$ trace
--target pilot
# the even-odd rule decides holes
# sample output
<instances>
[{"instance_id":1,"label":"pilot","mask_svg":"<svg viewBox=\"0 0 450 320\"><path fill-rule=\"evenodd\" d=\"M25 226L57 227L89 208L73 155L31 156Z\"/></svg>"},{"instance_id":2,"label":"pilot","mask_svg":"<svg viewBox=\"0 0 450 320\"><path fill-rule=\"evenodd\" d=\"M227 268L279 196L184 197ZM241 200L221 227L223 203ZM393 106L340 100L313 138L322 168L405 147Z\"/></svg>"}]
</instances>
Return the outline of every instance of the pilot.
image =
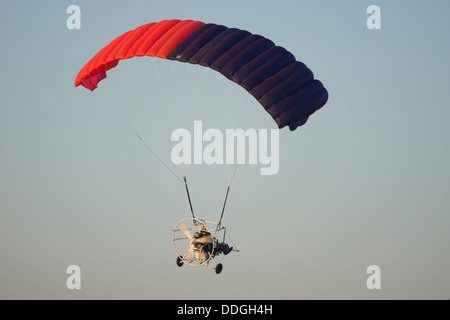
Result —
<instances>
[{"instance_id":1,"label":"pilot","mask_svg":"<svg viewBox=\"0 0 450 320\"><path fill-rule=\"evenodd\" d=\"M226 255L232 251L233 249L233 247L228 247L230 246L226 243L224 242L220 242L218 243L217 243L214 250L216 254L219 253L224 253L222 254Z\"/></svg>"}]
</instances>

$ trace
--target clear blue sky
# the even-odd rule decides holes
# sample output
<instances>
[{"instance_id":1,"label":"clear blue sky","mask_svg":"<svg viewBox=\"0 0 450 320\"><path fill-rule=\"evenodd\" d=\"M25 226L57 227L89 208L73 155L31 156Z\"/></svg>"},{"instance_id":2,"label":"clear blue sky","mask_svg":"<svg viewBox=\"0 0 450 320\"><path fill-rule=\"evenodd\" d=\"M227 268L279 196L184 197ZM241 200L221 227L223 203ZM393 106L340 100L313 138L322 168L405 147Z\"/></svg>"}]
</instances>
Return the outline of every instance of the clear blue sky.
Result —
<instances>
[{"instance_id":1,"label":"clear blue sky","mask_svg":"<svg viewBox=\"0 0 450 320\"><path fill-rule=\"evenodd\" d=\"M450 295L449 216L450 111L448 102L450 45L448 34L449 1L195 1L101 1L2 1L0 5L0 37L2 41L0 93L0 298L114 298L191 299L193 290L206 283L212 291L196 293L196 298L223 299L448 299ZM103 46L120 34L145 23L173 18L201 20L244 29L263 35L286 48L312 69L331 94L328 104L293 134L285 129L280 133L280 170L277 175L264 177L250 170L233 184L224 222L241 253L221 258L225 269L219 277L209 269L177 268L170 240L172 227L189 213L184 190L118 118L101 106L101 101L83 88L74 88L73 83L78 70ZM218 220L227 180L210 168L198 167L192 170L192 194L196 208L207 219ZM66 268L73 263L82 269L82 290L70 292L66 287ZM366 288L366 267L379 264L382 274L382 290L371 291ZM373 3L381 6L381 30L366 29L366 8ZM66 8L73 3L81 7L81 30L66 29ZM245 103L244 90L235 90L231 96Z\"/></svg>"}]
</instances>

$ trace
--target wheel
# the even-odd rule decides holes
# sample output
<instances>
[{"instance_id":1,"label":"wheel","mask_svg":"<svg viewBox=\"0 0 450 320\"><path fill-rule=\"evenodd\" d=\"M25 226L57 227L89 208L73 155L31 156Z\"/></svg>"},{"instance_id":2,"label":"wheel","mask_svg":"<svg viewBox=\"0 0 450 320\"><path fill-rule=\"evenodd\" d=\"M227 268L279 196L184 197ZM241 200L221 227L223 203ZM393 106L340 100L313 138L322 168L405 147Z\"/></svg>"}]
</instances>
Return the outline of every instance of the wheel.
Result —
<instances>
[{"instance_id":1,"label":"wheel","mask_svg":"<svg viewBox=\"0 0 450 320\"><path fill-rule=\"evenodd\" d=\"M179 267L183 266L183 262L181 258L178 256L177 255L176 263L178 267Z\"/></svg>"},{"instance_id":2,"label":"wheel","mask_svg":"<svg viewBox=\"0 0 450 320\"><path fill-rule=\"evenodd\" d=\"M223 268L223 266L220 262L219 265L218 263L215 269L215 273L217 274L220 274Z\"/></svg>"}]
</instances>

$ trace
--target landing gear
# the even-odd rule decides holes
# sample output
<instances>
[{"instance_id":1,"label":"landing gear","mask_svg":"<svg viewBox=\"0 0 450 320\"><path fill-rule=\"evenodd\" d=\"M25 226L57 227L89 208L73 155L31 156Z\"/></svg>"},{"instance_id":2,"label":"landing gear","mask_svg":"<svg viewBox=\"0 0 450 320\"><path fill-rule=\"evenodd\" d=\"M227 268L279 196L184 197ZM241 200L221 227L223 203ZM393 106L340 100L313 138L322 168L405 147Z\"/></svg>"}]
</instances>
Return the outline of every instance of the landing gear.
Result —
<instances>
[{"instance_id":1,"label":"landing gear","mask_svg":"<svg viewBox=\"0 0 450 320\"><path fill-rule=\"evenodd\" d=\"M220 274L222 272L223 266L221 263L218 263L214 269L216 274ZM176 263L178 267L182 267L184 263L183 262L182 258L178 256L176 259Z\"/></svg>"},{"instance_id":2,"label":"landing gear","mask_svg":"<svg viewBox=\"0 0 450 320\"><path fill-rule=\"evenodd\" d=\"M178 267L184 266L182 265L184 264L181 257L179 256L177 256L176 263Z\"/></svg>"}]
</instances>

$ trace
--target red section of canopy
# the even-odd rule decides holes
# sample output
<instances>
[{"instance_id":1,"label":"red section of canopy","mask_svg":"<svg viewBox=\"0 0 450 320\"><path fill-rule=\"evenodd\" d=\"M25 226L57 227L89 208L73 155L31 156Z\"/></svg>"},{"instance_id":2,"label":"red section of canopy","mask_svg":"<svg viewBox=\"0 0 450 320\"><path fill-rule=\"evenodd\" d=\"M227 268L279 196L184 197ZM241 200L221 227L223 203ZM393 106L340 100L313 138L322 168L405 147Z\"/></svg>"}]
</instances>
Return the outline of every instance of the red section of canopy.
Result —
<instances>
[{"instance_id":1,"label":"red section of canopy","mask_svg":"<svg viewBox=\"0 0 450 320\"><path fill-rule=\"evenodd\" d=\"M150 23L139 27L123 34L115 39L109 44L98 52L80 71L75 80L75 86L83 85L86 88L92 91L97 87L98 82L106 77L106 71L117 66L120 60L127 59L137 56L154 56L165 59L175 48L193 32L205 24L199 21L171 19L173 20L166 20L156 23Z\"/></svg>"}]
</instances>

